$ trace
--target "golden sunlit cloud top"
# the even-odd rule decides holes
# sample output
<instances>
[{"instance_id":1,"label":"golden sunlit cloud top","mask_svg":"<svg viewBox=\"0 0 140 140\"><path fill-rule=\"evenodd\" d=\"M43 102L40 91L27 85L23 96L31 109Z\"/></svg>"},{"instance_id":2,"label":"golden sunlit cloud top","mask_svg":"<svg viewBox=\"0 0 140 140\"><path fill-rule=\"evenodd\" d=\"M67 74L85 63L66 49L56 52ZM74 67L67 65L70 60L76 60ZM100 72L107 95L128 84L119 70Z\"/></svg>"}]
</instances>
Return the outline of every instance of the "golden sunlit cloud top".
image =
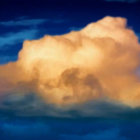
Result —
<instances>
[{"instance_id":1,"label":"golden sunlit cloud top","mask_svg":"<svg viewBox=\"0 0 140 140\"><path fill-rule=\"evenodd\" d=\"M34 93L40 96L47 102L59 105L67 104L80 103L85 102L90 100L105 99L118 102L132 106L140 106L140 80L136 72L140 65L140 45L136 36L132 29L127 28L126 23L126 19L118 17L106 17L94 23L88 25L80 31L75 32L75 31L59 36L45 36L39 40L27 41L24 42L22 50L19 52L18 59L16 62L5 65L0 66L0 92L1 96L8 94L16 93L23 94Z\"/></svg>"}]
</instances>

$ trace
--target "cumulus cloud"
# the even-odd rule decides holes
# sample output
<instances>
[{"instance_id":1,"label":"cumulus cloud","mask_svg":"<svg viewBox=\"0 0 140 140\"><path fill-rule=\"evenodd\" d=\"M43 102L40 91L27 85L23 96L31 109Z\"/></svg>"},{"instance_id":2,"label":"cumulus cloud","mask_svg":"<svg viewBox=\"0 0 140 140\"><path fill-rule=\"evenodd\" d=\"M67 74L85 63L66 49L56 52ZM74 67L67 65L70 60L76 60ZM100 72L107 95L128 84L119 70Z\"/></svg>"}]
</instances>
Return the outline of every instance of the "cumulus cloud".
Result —
<instances>
[{"instance_id":1,"label":"cumulus cloud","mask_svg":"<svg viewBox=\"0 0 140 140\"><path fill-rule=\"evenodd\" d=\"M22 42L27 39L31 39L36 38L36 37L38 34L38 30L36 29L32 29L30 30L21 30L17 32L9 32L0 37L0 64L4 64L10 61L14 61L17 60L17 54L19 50L21 47Z\"/></svg>"},{"instance_id":2,"label":"cumulus cloud","mask_svg":"<svg viewBox=\"0 0 140 140\"><path fill-rule=\"evenodd\" d=\"M110 102L115 102L131 106L140 106L140 81L135 71L140 67L140 46L138 39L133 30L127 28L126 19L118 17L105 17L103 19L88 25L80 31L75 31L59 36L50 36L48 35L38 40L25 41L22 49L19 53L17 61L6 65L0 66L0 95L3 96L7 94L19 93L25 95L30 93L34 93L41 98L47 103L58 105L65 105L80 104L86 102L100 100L106 100Z\"/></svg>"}]
</instances>

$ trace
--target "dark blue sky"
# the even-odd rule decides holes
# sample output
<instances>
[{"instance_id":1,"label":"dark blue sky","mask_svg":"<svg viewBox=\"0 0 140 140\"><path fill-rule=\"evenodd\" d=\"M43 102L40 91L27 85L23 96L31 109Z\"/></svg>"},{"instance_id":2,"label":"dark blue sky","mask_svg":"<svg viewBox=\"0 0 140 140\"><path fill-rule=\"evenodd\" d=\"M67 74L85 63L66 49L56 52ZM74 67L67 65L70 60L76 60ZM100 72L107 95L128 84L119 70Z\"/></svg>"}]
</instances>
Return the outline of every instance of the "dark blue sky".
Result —
<instances>
[{"instance_id":1,"label":"dark blue sky","mask_svg":"<svg viewBox=\"0 0 140 140\"><path fill-rule=\"evenodd\" d=\"M17 55L20 50L22 46L23 41L27 39L37 39L47 34L53 35L66 33L72 30L79 30L91 22L97 21L105 16L119 16L124 17L128 19L128 26L134 30L139 37L140 33L140 0L0 0L0 64L4 64L17 59ZM26 106L27 102L22 101L22 102L11 103L7 102L4 103L4 108L0 109L0 140L19 140L32 139L36 140L40 139L49 140L140 140L140 136L139 132L140 128L140 111L139 107L134 110L131 108L113 107L113 109L111 105L101 104L105 107L99 107L100 113L108 112L108 114L98 120L93 117L87 118L89 117L78 118L79 114L76 114L76 119L61 118L61 114L66 112L60 112L56 109L53 113L53 108L49 106L45 106L41 104L41 108L47 112L49 110L53 114L55 111L57 117L52 118L50 114L48 116L50 117L42 117L42 111L38 106L37 111L41 113L41 117L36 114L34 114L34 110L33 106L40 105L40 103L36 102L33 104L29 105L31 112L34 116L33 118L29 116L24 116L20 117L20 113L23 114L25 113L22 113L30 110L26 110ZM75 116L75 110L71 110L68 115ZM110 111L116 113L115 119L113 115L109 116ZM18 117L16 115L17 111L19 112ZM19 107L15 112L15 109L17 106ZM89 110L85 106L85 110ZM57 112L61 113L58 116ZM33 101L33 99L28 98Z\"/></svg>"},{"instance_id":2,"label":"dark blue sky","mask_svg":"<svg viewBox=\"0 0 140 140\"><path fill-rule=\"evenodd\" d=\"M1 41L0 48L0 62L1 64L16 60L17 59L17 55L19 51L22 47L22 42L27 39L36 39L41 37L45 35L45 34L49 34L53 35L66 33L72 30L78 30L91 22L97 21L105 16L119 16L124 17L128 19L128 26L134 29L139 36L140 30L139 25L140 19L139 21L140 9L140 1L134 0L111 0L113 1L105 0L1 0L0 3L0 43Z\"/></svg>"}]
</instances>

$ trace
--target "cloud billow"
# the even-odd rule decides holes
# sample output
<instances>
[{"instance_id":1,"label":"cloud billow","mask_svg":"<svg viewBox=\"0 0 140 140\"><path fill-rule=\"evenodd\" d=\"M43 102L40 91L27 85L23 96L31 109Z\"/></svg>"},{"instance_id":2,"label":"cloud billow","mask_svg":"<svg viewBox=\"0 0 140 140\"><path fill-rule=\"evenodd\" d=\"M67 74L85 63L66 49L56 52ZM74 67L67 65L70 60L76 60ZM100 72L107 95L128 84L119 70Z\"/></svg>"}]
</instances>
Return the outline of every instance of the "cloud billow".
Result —
<instances>
[{"instance_id":1,"label":"cloud billow","mask_svg":"<svg viewBox=\"0 0 140 140\"><path fill-rule=\"evenodd\" d=\"M21 110L25 110L24 116L31 116L38 115L43 116L70 117L75 116L100 118L101 117L108 118L106 117L117 118L124 118L128 113L128 119L131 118L139 117L139 109L140 85L139 78L135 71L139 68L140 64L140 47L137 36L135 34L131 29L127 28L126 19L118 17L105 17L103 19L88 25L79 31L73 31L67 34L56 36L50 36L48 35L38 40L26 41L24 42L23 47L19 53L17 62L15 62L0 66L0 84L1 106L1 110L3 114L11 112L11 115L23 115ZM31 93L37 98L28 100L28 98ZM44 111L46 107L48 111Z\"/></svg>"}]
</instances>

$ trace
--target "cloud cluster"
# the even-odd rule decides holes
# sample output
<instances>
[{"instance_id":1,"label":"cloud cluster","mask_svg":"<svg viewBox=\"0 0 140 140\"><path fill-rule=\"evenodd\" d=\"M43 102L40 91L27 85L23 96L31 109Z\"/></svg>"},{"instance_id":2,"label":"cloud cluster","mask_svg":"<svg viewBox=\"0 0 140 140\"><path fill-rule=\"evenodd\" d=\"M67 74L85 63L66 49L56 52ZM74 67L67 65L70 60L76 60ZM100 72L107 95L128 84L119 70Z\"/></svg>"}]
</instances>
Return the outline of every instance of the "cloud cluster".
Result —
<instances>
[{"instance_id":1,"label":"cloud cluster","mask_svg":"<svg viewBox=\"0 0 140 140\"><path fill-rule=\"evenodd\" d=\"M103 19L88 25L83 29L79 31L75 31L59 36L50 36L48 35L38 40L25 41L22 49L19 53L17 61L6 65L0 66L0 95L3 96L7 94L17 93L27 95L25 94L34 93L43 98L45 102L59 105L72 104L79 104L84 102L100 100L106 100L132 106L140 106L140 82L136 72L140 65L140 46L138 39L133 30L127 28L126 19L118 17L105 17Z\"/></svg>"}]
</instances>

